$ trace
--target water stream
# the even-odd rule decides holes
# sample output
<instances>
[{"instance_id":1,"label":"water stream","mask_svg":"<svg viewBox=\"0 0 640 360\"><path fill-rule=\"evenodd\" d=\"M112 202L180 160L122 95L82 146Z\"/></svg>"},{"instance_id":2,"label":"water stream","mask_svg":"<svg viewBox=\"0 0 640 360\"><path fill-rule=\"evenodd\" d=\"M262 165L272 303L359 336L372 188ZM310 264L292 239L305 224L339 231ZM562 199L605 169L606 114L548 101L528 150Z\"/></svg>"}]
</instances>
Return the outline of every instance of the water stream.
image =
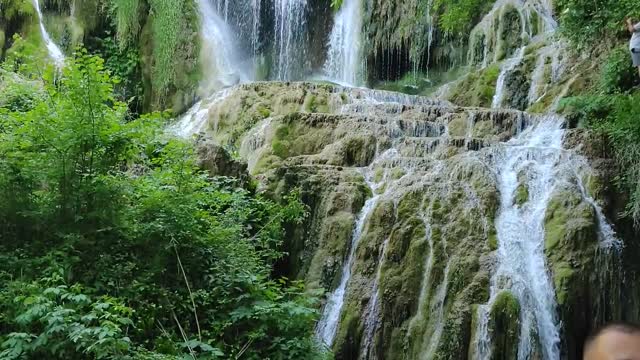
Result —
<instances>
[{"instance_id":1,"label":"water stream","mask_svg":"<svg viewBox=\"0 0 640 360\"><path fill-rule=\"evenodd\" d=\"M492 102L492 108L502 108L505 100L506 95L507 85L506 81L507 77L522 61L524 54L525 48L523 47L516 51L516 54L511 58L505 61L502 65L501 69L496 85L495 93Z\"/></svg>"},{"instance_id":2,"label":"water stream","mask_svg":"<svg viewBox=\"0 0 640 360\"><path fill-rule=\"evenodd\" d=\"M39 26L43 40L44 41L50 58L53 60L56 67L60 68L64 65L65 57L63 53L59 47L53 41L50 36L45 27L44 22L43 15L40 8L39 0L34 0L33 2L38 16L39 22Z\"/></svg>"},{"instance_id":3,"label":"water stream","mask_svg":"<svg viewBox=\"0 0 640 360\"><path fill-rule=\"evenodd\" d=\"M351 274L351 268L355 260L356 249L369 216L375 208L381 195L375 195L366 201L358 216L358 220L354 229L347 259L345 260L339 285L331 294L329 297L321 318L317 326L316 332L318 339L328 346L332 346L337 329L347 287ZM369 186L373 188L374 184L369 183ZM365 178L369 177L365 175Z\"/></svg>"}]
</instances>

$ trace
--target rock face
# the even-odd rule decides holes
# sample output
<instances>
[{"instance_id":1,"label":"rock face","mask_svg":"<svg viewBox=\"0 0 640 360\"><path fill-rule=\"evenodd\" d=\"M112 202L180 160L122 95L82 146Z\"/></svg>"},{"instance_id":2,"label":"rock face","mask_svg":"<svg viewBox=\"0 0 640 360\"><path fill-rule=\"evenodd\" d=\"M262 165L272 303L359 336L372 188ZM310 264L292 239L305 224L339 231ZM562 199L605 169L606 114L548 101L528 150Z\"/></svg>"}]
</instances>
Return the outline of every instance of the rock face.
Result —
<instances>
[{"instance_id":1,"label":"rock face","mask_svg":"<svg viewBox=\"0 0 640 360\"><path fill-rule=\"evenodd\" d=\"M445 102L385 92L303 83L254 83L234 87L210 102L204 101L180 126L193 123L196 112L201 125L198 130L208 133L216 143L238 152L248 165L248 171L260 181L260 188L275 198L297 188L312 212L303 225L291 230L286 244L289 255L279 271L305 281L310 289L323 288L327 293L317 337L333 349L337 359L451 359L580 358L581 344L589 330L607 320L635 316L628 310L635 290L619 291L622 241L605 217L610 207L606 200L610 162L600 158L602 145L589 146L589 135L565 130L562 119L554 116L536 116L516 111L457 107Z\"/></svg>"}]
</instances>

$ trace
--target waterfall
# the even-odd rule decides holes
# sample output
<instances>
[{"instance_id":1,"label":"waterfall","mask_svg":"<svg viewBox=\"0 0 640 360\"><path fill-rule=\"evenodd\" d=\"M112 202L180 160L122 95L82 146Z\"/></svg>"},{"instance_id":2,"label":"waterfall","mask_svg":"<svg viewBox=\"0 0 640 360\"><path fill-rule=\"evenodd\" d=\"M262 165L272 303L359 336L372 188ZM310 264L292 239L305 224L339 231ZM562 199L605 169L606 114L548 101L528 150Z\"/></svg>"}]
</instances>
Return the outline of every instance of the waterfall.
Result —
<instances>
[{"instance_id":1,"label":"waterfall","mask_svg":"<svg viewBox=\"0 0 640 360\"><path fill-rule=\"evenodd\" d=\"M307 0L274 0L275 12L275 41L274 45L275 53L275 73L273 77L277 80L284 81L299 79L303 76L302 72L306 58L305 53Z\"/></svg>"},{"instance_id":2,"label":"waterfall","mask_svg":"<svg viewBox=\"0 0 640 360\"><path fill-rule=\"evenodd\" d=\"M366 201L358 217L353 233L348 256L343 266L342 275L339 286L333 291L328 300L319 323L318 323L316 332L318 339L328 346L332 346L337 329L347 287L351 274L351 268L355 260L355 252L368 218L375 208L381 195L375 195Z\"/></svg>"},{"instance_id":3,"label":"waterfall","mask_svg":"<svg viewBox=\"0 0 640 360\"><path fill-rule=\"evenodd\" d=\"M205 94L215 90L234 85L241 82L246 82L253 79L253 71L251 61L245 61L237 48L237 40L234 35L234 32L215 10L210 0L198 0L198 5L201 17L202 55L202 60L205 76L203 82L203 89ZM226 8L222 10L227 12Z\"/></svg>"},{"instance_id":4,"label":"waterfall","mask_svg":"<svg viewBox=\"0 0 640 360\"><path fill-rule=\"evenodd\" d=\"M383 262L386 256L388 244L390 239L388 237L383 243L378 262L375 280L371 293L371 300L367 306L364 319L364 331L363 329L364 339L360 358L367 359L373 359L377 358L376 351L373 345L375 334L380 325L380 303L379 284L381 279Z\"/></svg>"},{"instance_id":5,"label":"waterfall","mask_svg":"<svg viewBox=\"0 0 640 360\"><path fill-rule=\"evenodd\" d=\"M253 52L255 58L258 54L260 43L260 26L261 4L261 0L252 0L251 3L252 15L251 40L251 44Z\"/></svg>"},{"instance_id":6,"label":"waterfall","mask_svg":"<svg viewBox=\"0 0 640 360\"><path fill-rule=\"evenodd\" d=\"M240 40L245 46L250 46L254 58L257 57L261 43L260 35L261 25L261 0L240 1L224 0L214 0L216 11L223 18L225 23L233 28L236 33L236 38Z\"/></svg>"},{"instance_id":7,"label":"waterfall","mask_svg":"<svg viewBox=\"0 0 640 360\"><path fill-rule=\"evenodd\" d=\"M61 68L64 64L65 57L63 53L59 47L54 43L46 29L44 23L43 15L40 8L39 0L34 0L33 2L38 16L41 35L45 43L49 56L53 60L56 67Z\"/></svg>"},{"instance_id":8,"label":"waterfall","mask_svg":"<svg viewBox=\"0 0 640 360\"><path fill-rule=\"evenodd\" d=\"M193 105L176 123L169 127L169 132L180 137L187 138L202 131L206 128L207 122L209 118L209 109L227 98L231 93L230 89L225 89L215 92L205 101L200 101Z\"/></svg>"},{"instance_id":9,"label":"waterfall","mask_svg":"<svg viewBox=\"0 0 640 360\"><path fill-rule=\"evenodd\" d=\"M362 12L363 12L361 0L345 0L335 17L333 28L329 38L328 49L328 57L325 66L325 73L328 78L338 83L350 86L358 86L363 83L362 79L363 75L361 50Z\"/></svg>"},{"instance_id":10,"label":"waterfall","mask_svg":"<svg viewBox=\"0 0 640 360\"><path fill-rule=\"evenodd\" d=\"M509 290L519 302L521 307L518 360L529 359L534 349L534 334L539 338L543 359L554 360L559 359L559 325L556 313L555 293L545 265L544 246L544 220L547 206L553 191L559 181L556 167L561 158L564 132L562 119L555 116L546 116L537 124L532 126L510 141L496 153L496 168L500 197L500 207L496 222L496 229L498 238L497 267L491 281L489 307L502 291ZM488 305L480 308L477 347L476 355L478 359L489 359L490 337L487 325L489 313ZM529 200L521 206L515 203L514 195L519 184L519 176L522 172L526 174L525 184L529 191Z\"/></svg>"},{"instance_id":11,"label":"waterfall","mask_svg":"<svg viewBox=\"0 0 640 360\"><path fill-rule=\"evenodd\" d=\"M521 63L524 55L525 48L523 47L516 51L515 56L509 59L502 65L500 73L497 81L495 90L495 94L492 101L492 108L501 108L505 99L506 95L506 79L509 74Z\"/></svg>"}]
</instances>

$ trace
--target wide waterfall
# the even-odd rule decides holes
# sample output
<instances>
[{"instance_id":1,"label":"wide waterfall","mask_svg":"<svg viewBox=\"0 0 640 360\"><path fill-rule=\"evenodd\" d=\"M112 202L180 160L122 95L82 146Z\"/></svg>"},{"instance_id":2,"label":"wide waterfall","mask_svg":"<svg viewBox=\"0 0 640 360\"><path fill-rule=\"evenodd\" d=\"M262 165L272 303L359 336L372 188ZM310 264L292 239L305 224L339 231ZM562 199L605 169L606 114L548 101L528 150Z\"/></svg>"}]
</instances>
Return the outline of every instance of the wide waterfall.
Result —
<instances>
[{"instance_id":1,"label":"wide waterfall","mask_svg":"<svg viewBox=\"0 0 640 360\"><path fill-rule=\"evenodd\" d=\"M275 60L274 79L282 81L302 79L304 75L306 56L305 54L307 34L306 24L307 0L274 0L275 27L274 56Z\"/></svg>"},{"instance_id":2,"label":"wide waterfall","mask_svg":"<svg viewBox=\"0 0 640 360\"><path fill-rule=\"evenodd\" d=\"M39 0L33 0L34 6L38 15L40 32L47 49L49 56L54 62L55 65L59 68L63 66L65 58L64 54L51 38L44 25L43 15L40 8Z\"/></svg>"},{"instance_id":3,"label":"wide waterfall","mask_svg":"<svg viewBox=\"0 0 640 360\"><path fill-rule=\"evenodd\" d=\"M237 46L237 41L232 30L214 8L210 0L198 0L198 4L201 17L202 55L202 59L204 72L203 89L203 93L208 94L212 91L240 83L252 80L254 76L252 67L253 63L249 60L244 59Z\"/></svg>"},{"instance_id":4,"label":"wide waterfall","mask_svg":"<svg viewBox=\"0 0 640 360\"><path fill-rule=\"evenodd\" d=\"M362 42L360 37L362 32L362 18L363 6L360 0L345 0L335 17L333 28L329 38L328 49L328 57L325 66L325 74L329 79L341 84L353 86L358 86L363 84L363 75Z\"/></svg>"},{"instance_id":5,"label":"wide waterfall","mask_svg":"<svg viewBox=\"0 0 640 360\"><path fill-rule=\"evenodd\" d=\"M474 359L489 360L500 350L507 358L559 360L564 349L562 308L566 307L565 278L579 271L572 261L552 252L565 239L575 235L572 228L557 230L549 224L562 200L571 199L569 210L581 213L576 232L590 240L583 264L600 249L621 249L623 245L605 215L597 190L586 179L595 173L578 150L567 148L567 123L555 114L533 115L508 108L525 109L546 96L567 70L565 44L549 40L557 28L548 0L499 0L471 32L466 56L473 71L495 70L495 91L488 99L492 109L460 108L448 102L416 96L358 88L366 82L363 32L366 7L361 0L345 0L334 16L333 26L327 36L327 51L322 70L325 78L342 86L301 83L249 83L228 88L197 103L172 130L184 138L204 130L223 144L232 143L247 163L249 171L261 179L287 178L276 186L306 186L308 181L327 182L326 187L314 188L306 196L314 197L313 220L304 233L304 248L290 257L303 269L297 275L313 287L328 290L314 334L319 342L339 353L337 359L384 359L389 352L402 351L404 358L426 360L444 357L444 351L460 351ZM309 32L307 0L275 0L272 14L266 11L262 16L273 16L271 79L286 81L307 77L313 69L307 54ZM220 41L251 49L254 56L263 50L259 35L262 31L260 1L239 5L225 0L203 10L203 32L216 47ZM215 77L225 86L252 79L250 73L237 68L239 51L231 48L214 64L229 76ZM527 66L527 79L518 90L524 107L512 105L513 76ZM430 12L427 53L421 59L429 64L437 24ZM343 187L351 189L337 195L322 192ZM451 350L451 335L465 340ZM239 41L231 35L232 29L240 29ZM347 201L360 191L361 201ZM554 94L552 109L563 93ZM241 6L248 12L237 14Z\"/></svg>"}]
</instances>

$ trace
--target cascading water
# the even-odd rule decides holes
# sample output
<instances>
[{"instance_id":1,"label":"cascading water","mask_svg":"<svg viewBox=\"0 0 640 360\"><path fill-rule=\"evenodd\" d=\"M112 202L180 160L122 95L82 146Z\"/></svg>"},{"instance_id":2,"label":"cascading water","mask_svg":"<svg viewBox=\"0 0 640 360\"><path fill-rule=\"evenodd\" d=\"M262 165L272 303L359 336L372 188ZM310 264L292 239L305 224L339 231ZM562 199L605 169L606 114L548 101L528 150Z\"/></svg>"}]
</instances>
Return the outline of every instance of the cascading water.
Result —
<instances>
[{"instance_id":1,"label":"cascading water","mask_svg":"<svg viewBox=\"0 0 640 360\"><path fill-rule=\"evenodd\" d=\"M223 101L230 93L229 89L223 89L223 90L216 92L208 98L206 100L206 106L203 101L200 101L195 104L173 125L169 129L170 132L180 137L187 138L204 130L206 126L209 116L209 108Z\"/></svg>"},{"instance_id":2,"label":"cascading water","mask_svg":"<svg viewBox=\"0 0 640 360\"><path fill-rule=\"evenodd\" d=\"M324 67L325 75L331 80L344 85L353 86L358 86L362 84L363 70L362 47L360 38L362 30L362 12L363 12L361 0L345 0L335 17L333 28L329 38L328 49L328 57Z\"/></svg>"},{"instance_id":3,"label":"cascading water","mask_svg":"<svg viewBox=\"0 0 640 360\"><path fill-rule=\"evenodd\" d=\"M223 18L225 23L233 28L236 34L236 38L243 42L243 47L250 46L253 57L257 57L261 42L260 36L261 26L261 13L262 7L261 0L240 1L226 0L214 0L216 11Z\"/></svg>"},{"instance_id":4,"label":"cascading water","mask_svg":"<svg viewBox=\"0 0 640 360\"><path fill-rule=\"evenodd\" d=\"M45 43L49 56L53 60L55 65L59 68L64 65L65 57L63 53L59 47L54 43L46 29L44 23L43 15L40 8L39 0L33 0L34 6L36 10L38 16L41 35Z\"/></svg>"},{"instance_id":5,"label":"cascading water","mask_svg":"<svg viewBox=\"0 0 640 360\"><path fill-rule=\"evenodd\" d=\"M274 79L282 81L294 80L302 78L306 59L305 53L307 0L274 0L275 28L275 40L274 44L275 54L275 60Z\"/></svg>"},{"instance_id":6,"label":"cascading water","mask_svg":"<svg viewBox=\"0 0 640 360\"><path fill-rule=\"evenodd\" d=\"M355 258L355 252L368 218L377 205L380 195L375 195L366 201L359 215L353 234L348 256L345 262L342 270L342 274L339 286L333 291L328 299L321 318L317 326L316 332L318 339L328 346L332 346L337 329L347 287L351 275L351 271ZM375 185L369 182L369 186L373 187ZM365 178L370 177L365 174Z\"/></svg>"},{"instance_id":7,"label":"cascading water","mask_svg":"<svg viewBox=\"0 0 640 360\"><path fill-rule=\"evenodd\" d=\"M198 0L198 5L201 17L202 55L203 65L205 77L202 83L204 93L208 94L216 90L243 82L253 80L253 76L252 62L244 60L237 47L237 40L233 34L232 30L214 8L210 0Z\"/></svg>"},{"instance_id":8,"label":"cascading water","mask_svg":"<svg viewBox=\"0 0 640 360\"><path fill-rule=\"evenodd\" d=\"M326 131L323 136L331 145L283 160L295 172L298 167L330 175L345 154L341 151L353 134L369 140L359 148L370 152L362 167L346 166L342 169L353 179L361 172L372 194L357 216L350 237L345 234L346 255L322 251L321 277L338 271L337 287L329 294L316 330L317 339L330 347L336 346L338 329L361 339L356 358L370 360L384 358L389 350L389 335L398 328L405 331L399 341L406 346L408 358L429 360L440 356L456 325L466 321L459 317L466 304L484 303L478 307L474 344L469 344L476 359L489 359L502 329L493 319L499 297L508 291L519 304L517 359L541 358L547 360L559 360L560 318L556 308L555 289L547 268L559 264L557 257L545 259L545 226L551 224L548 217L563 216L546 209L563 191L582 199L581 208L591 205L593 218L584 217L584 223L598 222L601 248L616 247L615 235L598 203L580 181L589 181L589 161L581 158L573 151L563 149L563 120L555 116L535 116L511 110L460 108L426 98L379 91L302 83L279 84L266 82L241 85L228 90L242 98L261 100L276 93L287 98L301 113L296 125ZM250 171L256 171L266 159L273 158L273 142L282 126L290 126L289 120L275 108L267 117L253 124L241 139L240 156L248 161ZM224 136L224 130L216 131L216 121L226 121L230 107L237 106L236 99L208 99L190 114L201 129L209 119L213 134ZM321 114L309 113L304 104L311 98L326 97L327 110ZM358 326L352 327L340 323L347 313ZM526 200L521 198L521 186L526 188ZM394 204L395 216L388 211L390 203ZM184 134L195 131L184 125ZM324 241L317 246L331 246Z\"/></svg>"},{"instance_id":9,"label":"cascading water","mask_svg":"<svg viewBox=\"0 0 640 360\"><path fill-rule=\"evenodd\" d=\"M563 120L555 116L547 116L537 124L531 126L496 152L495 163L500 194L500 207L496 222L496 228L498 240L497 267L491 281L490 298L489 305L480 309L477 347L476 352L477 359L489 359L491 337L487 325L489 313L488 308L502 291L510 291L519 302L521 307L520 326L520 340L518 346L518 359L529 359L536 347L533 340L537 336L544 359L552 360L559 359L559 325L556 313L555 293L546 269L544 252L544 216L552 193L558 181L557 166L562 156ZM521 206L514 201L514 196L519 185L525 185L529 192L529 199ZM523 173L526 177L525 184L518 183Z\"/></svg>"},{"instance_id":10,"label":"cascading water","mask_svg":"<svg viewBox=\"0 0 640 360\"><path fill-rule=\"evenodd\" d=\"M516 51L515 56L508 60L502 65L501 69L496 85L495 94L492 101L492 108L501 108L505 99L506 95L506 81L507 77L522 61L524 54L525 48L523 47Z\"/></svg>"}]
</instances>

